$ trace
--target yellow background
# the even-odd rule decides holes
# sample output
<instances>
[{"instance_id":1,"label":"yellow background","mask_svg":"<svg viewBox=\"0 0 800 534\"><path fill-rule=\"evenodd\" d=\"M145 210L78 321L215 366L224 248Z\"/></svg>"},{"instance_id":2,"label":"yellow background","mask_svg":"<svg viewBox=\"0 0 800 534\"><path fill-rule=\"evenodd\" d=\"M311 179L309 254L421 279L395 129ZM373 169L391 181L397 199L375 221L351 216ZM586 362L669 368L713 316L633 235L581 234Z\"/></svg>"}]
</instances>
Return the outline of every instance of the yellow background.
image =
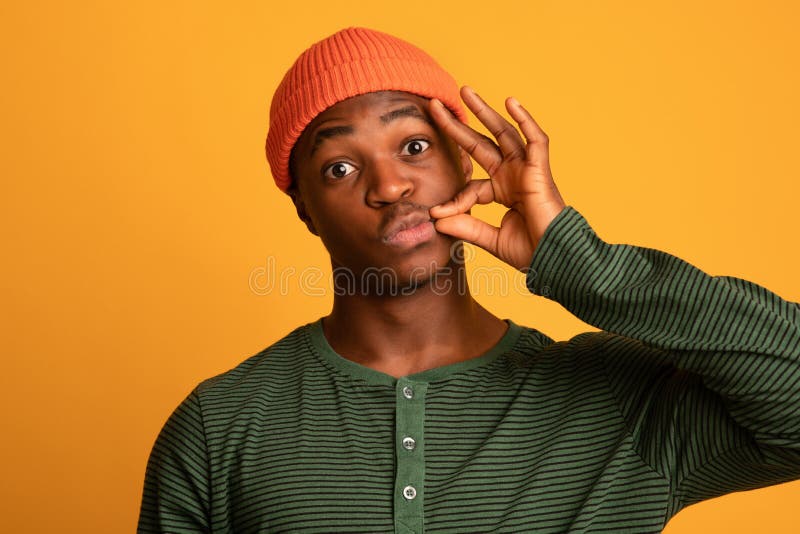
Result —
<instances>
[{"instance_id":1,"label":"yellow background","mask_svg":"<svg viewBox=\"0 0 800 534\"><path fill-rule=\"evenodd\" d=\"M118 533L134 531L146 459L155 436L171 411L200 380L226 370L296 327L328 312L331 292L318 296L300 291L300 273L327 266L324 250L297 219L288 200L273 187L263 152L270 96L285 70L304 47L346 25L364 25L398 35L427 50L462 83L470 84L496 106L509 94L521 99L551 138L552 169L563 195L607 241L632 243L666 250L713 274L738 276L759 283L789 300L800 301L796 228L800 173L797 145L800 140L798 3L789 1L525 2L404 1L376 7L377 2L16 2L0 6L1 143L2 328L0 530L4 532ZM800 482L708 501L680 512L665 532L796 532ZM477 297L496 313L561 339L588 328L554 303L515 293ZM249 281L269 265L288 276L285 291L255 291ZM474 265L498 265L478 251ZM493 220L498 210L480 210Z\"/></svg>"}]
</instances>

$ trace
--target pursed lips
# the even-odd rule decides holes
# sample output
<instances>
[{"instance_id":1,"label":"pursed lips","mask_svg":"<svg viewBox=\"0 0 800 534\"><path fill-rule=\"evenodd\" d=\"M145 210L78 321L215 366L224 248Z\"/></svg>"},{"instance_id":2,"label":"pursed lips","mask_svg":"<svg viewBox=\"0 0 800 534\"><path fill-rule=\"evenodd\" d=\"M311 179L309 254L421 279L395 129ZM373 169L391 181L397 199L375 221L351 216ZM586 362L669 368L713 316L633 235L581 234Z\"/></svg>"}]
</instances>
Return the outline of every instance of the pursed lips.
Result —
<instances>
[{"instance_id":1,"label":"pursed lips","mask_svg":"<svg viewBox=\"0 0 800 534\"><path fill-rule=\"evenodd\" d=\"M429 216L428 208L414 204L407 203L394 206L391 212L388 212L382 221L380 235L383 242L390 244L397 241L405 241L405 239L397 239L401 237L406 237L407 231L419 227L425 223L431 223L431 228L429 229L422 227L419 237L425 237L432 229L433 219Z\"/></svg>"}]
</instances>

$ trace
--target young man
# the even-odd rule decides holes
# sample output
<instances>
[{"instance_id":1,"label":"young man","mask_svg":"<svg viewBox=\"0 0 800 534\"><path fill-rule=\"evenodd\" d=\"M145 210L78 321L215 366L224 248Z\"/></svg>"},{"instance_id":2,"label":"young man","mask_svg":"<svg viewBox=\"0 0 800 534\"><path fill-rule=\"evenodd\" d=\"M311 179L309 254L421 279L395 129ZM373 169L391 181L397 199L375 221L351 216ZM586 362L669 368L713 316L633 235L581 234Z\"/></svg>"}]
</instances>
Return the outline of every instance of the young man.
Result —
<instances>
[{"instance_id":1,"label":"young man","mask_svg":"<svg viewBox=\"0 0 800 534\"><path fill-rule=\"evenodd\" d=\"M602 242L579 212L563 202L549 170L547 137L517 100L506 100L511 125L469 88L461 89L426 53L390 35L355 27L334 34L305 51L285 76L273 99L266 151L277 186L291 196L300 217L330 252L336 291L331 314L298 329L228 372L201 383L173 413L156 442L147 469L139 532L658 532L679 509L705 498L800 478L800 307L750 282L730 277L713 277L668 254L651 249ZM581 319L603 330L556 342L536 330L494 317L470 296L459 256L460 239L475 243L523 272L531 292L558 301ZM468 211L475 203L499 202L509 208L498 230L472 217ZM462 101L494 135L494 141L467 127ZM472 158L490 175L488 180L472 180Z\"/></svg>"}]
</instances>

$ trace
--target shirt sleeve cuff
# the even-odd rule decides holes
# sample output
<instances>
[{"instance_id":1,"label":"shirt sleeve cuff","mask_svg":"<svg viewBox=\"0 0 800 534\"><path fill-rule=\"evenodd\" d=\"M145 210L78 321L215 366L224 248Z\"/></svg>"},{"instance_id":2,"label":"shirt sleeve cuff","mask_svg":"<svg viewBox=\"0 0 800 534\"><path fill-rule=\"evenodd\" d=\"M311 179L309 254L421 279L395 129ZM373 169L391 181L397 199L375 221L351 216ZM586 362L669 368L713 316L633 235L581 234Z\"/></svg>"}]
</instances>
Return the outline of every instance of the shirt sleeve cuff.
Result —
<instances>
[{"instance_id":1,"label":"shirt sleeve cuff","mask_svg":"<svg viewBox=\"0 0 800 534\"><path fill-rule=\"evenodd\" d=\"M577 281L567 279L566 274L581 272L568 268L578 261L592 242L600 239L586 220L574 207L567 205L551 222L546 229L535 250L529 267L526 273L526 285L531 293L554 299L558 289L570 288Z\"/></svg>"}]
</instances>

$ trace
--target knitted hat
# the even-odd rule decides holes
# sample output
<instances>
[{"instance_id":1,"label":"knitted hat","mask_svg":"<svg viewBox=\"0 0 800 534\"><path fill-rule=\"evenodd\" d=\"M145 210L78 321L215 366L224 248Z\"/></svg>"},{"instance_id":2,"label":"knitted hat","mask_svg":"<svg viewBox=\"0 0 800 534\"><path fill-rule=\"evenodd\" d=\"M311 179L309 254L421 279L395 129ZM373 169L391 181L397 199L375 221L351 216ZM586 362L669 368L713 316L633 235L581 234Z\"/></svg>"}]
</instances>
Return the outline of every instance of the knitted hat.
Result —
<instances>
[{"instance_id":1,"label":"knitted hat","mask_svg":"<svg viewBox=\"0 0 800 534\"><path fill-rule=\"evenodd\" d=\"M302 53L285 75L273 97L270 109L270 124L266 142L267 157L276 185L284 192L290 187L289 159L292 148L308 124L318 115L331 106L348 98L366 93L387 90L403 91L429 98L437 98L463 122L467 122L467 115L461 101L456 81L426 53L412 44L387 34L364 28L346 28L316 43Z\"/></svg>"}]
</instances>

